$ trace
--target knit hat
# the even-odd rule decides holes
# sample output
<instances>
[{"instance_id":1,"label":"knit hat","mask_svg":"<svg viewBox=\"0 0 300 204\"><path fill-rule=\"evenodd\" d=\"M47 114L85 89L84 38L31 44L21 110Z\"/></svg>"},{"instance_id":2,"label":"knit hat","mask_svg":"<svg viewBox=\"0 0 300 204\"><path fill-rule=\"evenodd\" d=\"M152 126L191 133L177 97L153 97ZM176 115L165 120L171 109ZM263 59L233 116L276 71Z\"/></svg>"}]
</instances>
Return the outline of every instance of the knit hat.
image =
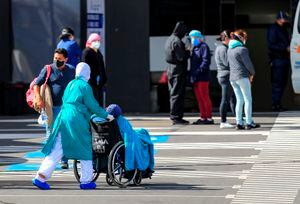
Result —
<instances>
[{"instance_id":1,"label":"knit hat","mask_svg":"<svg viewBox=\"0 0 300 204\"><path fill-rule=\"evenodd\" d=\"M92 35L91 33L86 43L86 47L91 47L92 42L96 41L100 41L101 39L100 35L96 33L92 33Z\"/></svg>"},{"instance_id":2,"label":"knit hat","mask_svg":"<svg viewBox=\"0 0 300 204\"><path fill-rule=\"evenodd\" d=\"M119 105L115 104L113 104L109 105L106 109L106 111L110 114L114 116L114 118L116 118L121 115L122 115L122 111Z\"/></svg>"},{"instance_id":3,"label":"knit hat","mask_svg":"<svg viewBox=\"0 0 300 204\"><path fill-rule=\"evenodd\" d=\"M91 71L90 72L90 67L87 63L81 62L76 66L76 72L75 76L78 77L79 77L83 78L86 82L90 79L90 75Z\"/></svg>"}]
</instances>

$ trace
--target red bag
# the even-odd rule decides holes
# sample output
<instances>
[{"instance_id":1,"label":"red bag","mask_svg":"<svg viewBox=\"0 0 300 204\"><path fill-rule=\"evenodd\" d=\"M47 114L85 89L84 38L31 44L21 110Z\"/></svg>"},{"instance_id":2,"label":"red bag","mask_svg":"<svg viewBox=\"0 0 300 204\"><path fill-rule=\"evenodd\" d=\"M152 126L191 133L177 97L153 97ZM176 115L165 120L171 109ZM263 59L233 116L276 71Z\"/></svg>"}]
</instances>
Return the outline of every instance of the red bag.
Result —
<instances>
[{"instance_id":1,"label":"red bag","mask_svg":"<svg viewBox=\"0 0 300 204\"><path fill-rule=\"evenodd\" d=\"M33 88L37 79L37 76L30 84L29 88L26 92L26 101L28 105L32 108L34 108L34 102L35 96ZM49 76L50 78L51 71L51 67L50 65L46 65L47 69L47 72L46 79L43 85L44 85L47 83Z\"/></svg>"}]
</instances>

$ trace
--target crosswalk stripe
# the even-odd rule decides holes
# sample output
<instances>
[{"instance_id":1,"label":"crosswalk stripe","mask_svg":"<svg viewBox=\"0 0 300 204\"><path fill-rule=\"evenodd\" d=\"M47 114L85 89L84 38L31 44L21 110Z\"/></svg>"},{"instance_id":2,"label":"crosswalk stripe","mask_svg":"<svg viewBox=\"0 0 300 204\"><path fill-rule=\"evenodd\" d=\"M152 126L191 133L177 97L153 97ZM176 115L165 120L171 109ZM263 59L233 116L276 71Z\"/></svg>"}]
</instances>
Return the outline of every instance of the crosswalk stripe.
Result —
<instances>
[{"instance_id":1,"label":"crosswalk stripe","mask_svg":"<svg viewBox=\"0 0 300 204\"><path fill-rule=\"evenodd\" d=\"M242 175L248 175L242 171L230 171L226 172L226 171L221 172L215 171L191 171L171 170L156 170L154 174L153 173L153 178L156 177L167 177L188 178L233 178L237 179ZM0 179L3 178L7 178L7 176L12 177L33 177L36 173L36 171L31 171L23 172L25 171L21 171L19 172L0 172ZM74 177L74 174L72 170L64 170L62 171L54 171L52 178L53 177ZM99 175L104 177L105 173L104 175L103 173Z\"/></svg>"},{"instance_id":2,"label":"crosswalk stripe","mask_svg":"<svg viewBox=\"0 0 300 204\"><path fill-rule=\"evenodd\" d=\"M165 132L154 132L150 131L150 135L162 135L177 136L177 135L181 136L186 135L184 136L193 135L191 136L195 135L199 136L208 135L229 136L241 136L258 135L262 135L267 136L269 135L269 131L246 131L248 132L242 131L221 131L223 132L217 131L187 131Z\"/></svg>"},{"instance_id":3,"label":"crosswalk stripe","mask_svg":"<svg viewBox=\"0 0 300 204\"><path fill-rule=\"evenodd\" d=\"M286 112L280 114L276 121L266 142L266 146L259 155L249 174L247 179L232 201L232 204L242 204L246 203L257 204L261 203L266 204L280 203L281 204L292 204L297 194L300 187L300 140L300 133L292 130L300 126L300 121L299 112Z\"/></svg>"},{"instance_id":4,"label":"crosswalk stripe","mask_svg":"<svg viewBox=\"0 0 300 204\"><path fill-rule=\"evenodd\" d=\"M159 143L154 145L155 149L160 150L169 150L188 149L252 149L263 148L265 145L265 141L260 141L258 142L233 142L213 143Z\"/></svg>"}]
</instances>

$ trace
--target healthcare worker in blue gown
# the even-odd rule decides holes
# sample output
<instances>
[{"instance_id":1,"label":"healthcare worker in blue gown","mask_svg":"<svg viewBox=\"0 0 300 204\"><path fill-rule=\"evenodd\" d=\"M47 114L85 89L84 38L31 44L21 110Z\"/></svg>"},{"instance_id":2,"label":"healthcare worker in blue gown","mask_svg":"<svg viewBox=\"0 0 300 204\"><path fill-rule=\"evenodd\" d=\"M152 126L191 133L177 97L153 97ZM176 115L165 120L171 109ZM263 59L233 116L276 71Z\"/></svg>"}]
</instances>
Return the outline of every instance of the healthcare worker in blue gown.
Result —
<instances>
[{"instance_id":1,"label":"healthcare worker in blue gown","mask_svg":"<svg viewBox=\"0 0 300 204\"><path fill-rule=\"evenodd\" d=\"M68 84L63 95L63 104L60 112L54 123L53 131L44 147L42 151L46 156L41 165L35 177L32 181L33 185L45 190L50 189L50 187L46 182L51 176L56 166L64 155L69 159L73 159L80 160L81 166L80 189L92 189L96 188L96 184L92 180L93 175L92 156L92 137L89 123L90 117L93 113L102 118L107 119L110 121L114 119L113 115L108 114L104 109L100 107L93 95L92 89L88 83L90 76L90 68L88 64L82 62L77 65L75 79Z\"/></svg>"}]
</instances>

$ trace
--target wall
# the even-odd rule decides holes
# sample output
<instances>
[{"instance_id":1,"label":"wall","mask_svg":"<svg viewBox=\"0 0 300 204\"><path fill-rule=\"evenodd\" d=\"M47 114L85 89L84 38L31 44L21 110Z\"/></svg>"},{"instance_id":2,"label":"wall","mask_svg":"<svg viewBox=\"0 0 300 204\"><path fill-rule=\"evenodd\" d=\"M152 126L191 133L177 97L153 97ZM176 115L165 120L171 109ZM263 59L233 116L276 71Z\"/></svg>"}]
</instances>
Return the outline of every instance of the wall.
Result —
<instances>
[{"instance_id":1,"label":"wall","mask_svg":"<svg viewBox=\"0 0 300 204\"><path fill-rule=\"evenodd\" d=\"M125 112L150 112L150 84L149 61L149 0L132 0L128 1L120 0L106 0L105 4L106 24L106 63L108 78L108 88L107 93L108 99L108 103L117 103L123 108Z\"/></svg>"}]
</instances>

